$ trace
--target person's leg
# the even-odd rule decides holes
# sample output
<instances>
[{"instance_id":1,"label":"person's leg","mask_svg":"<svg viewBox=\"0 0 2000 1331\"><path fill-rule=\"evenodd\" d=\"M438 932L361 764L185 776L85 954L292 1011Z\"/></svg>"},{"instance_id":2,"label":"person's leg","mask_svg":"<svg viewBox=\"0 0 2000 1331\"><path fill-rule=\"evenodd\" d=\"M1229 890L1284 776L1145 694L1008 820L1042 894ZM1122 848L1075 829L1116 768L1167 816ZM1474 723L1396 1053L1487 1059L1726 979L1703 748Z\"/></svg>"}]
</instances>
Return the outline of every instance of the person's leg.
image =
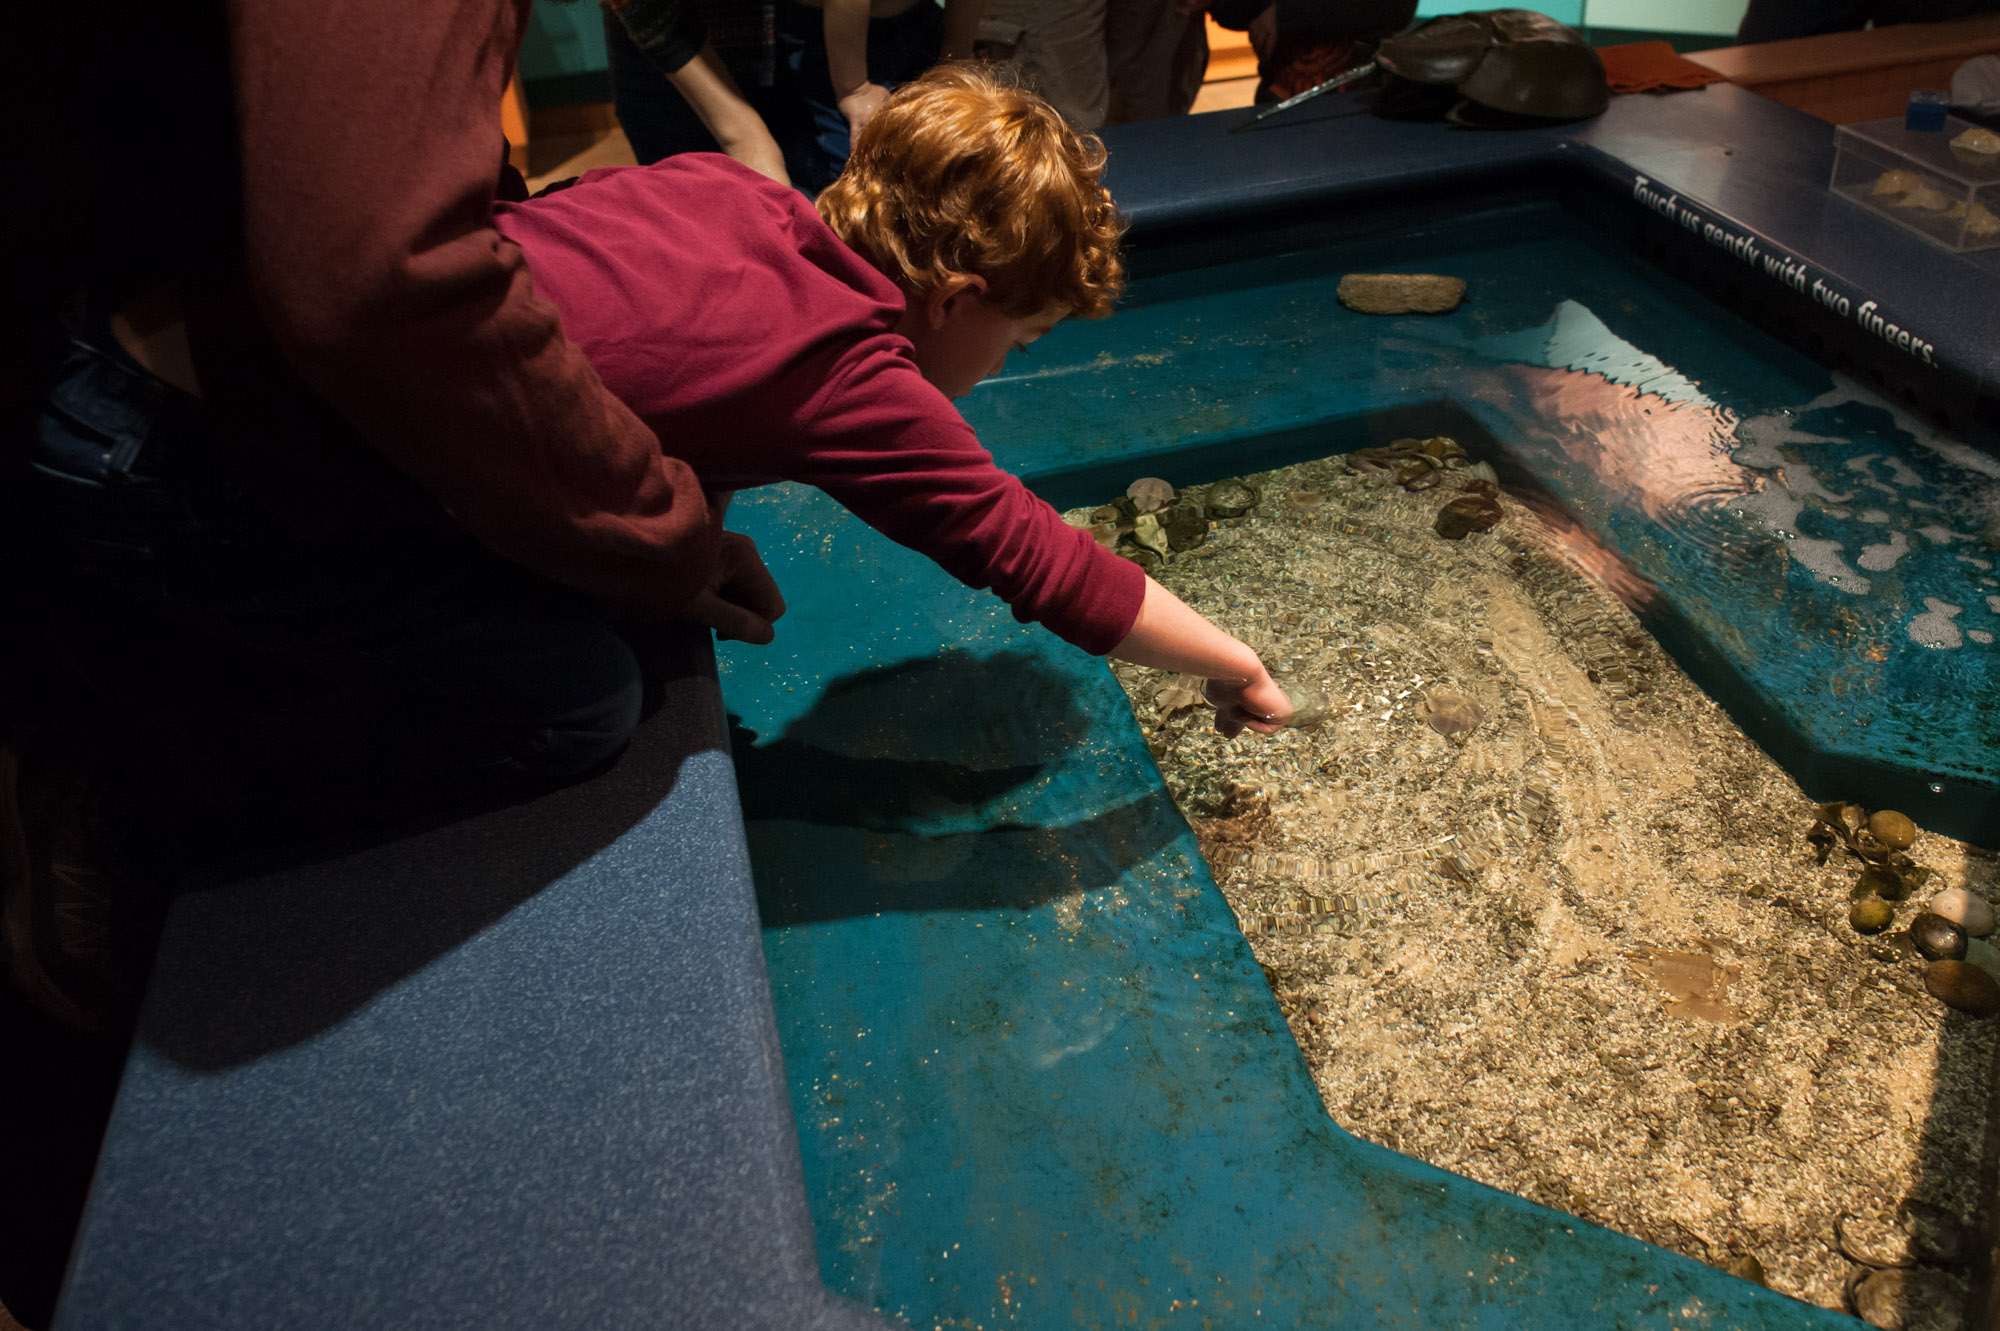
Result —
<instances>
[{"instance_id":1,"label":"person's leg","mask_svg":"<svg viewBox=\"0 0 2000 1331\"><path fill-rule=\"evenodd\" d=\"M988 13L987 25L1020 31L1007 61L1019 71L1025 85L1037 92L1078 129L1095 129L1104 124L1110 103L1105 34L1106 0L992 0Z\"/></svg>"},{"instance_id":2,"label":"person's leg","mask_svg":"<svg viewBox=\"0 0 2000 1331\"><path fill-rule=\"evenodd\" d=\"M809 136L813 149L807 161L795 167L788 161L795 185L812 195L827 187L844 166L850 149L848 123L834 96L824 41L824 11L803 4L787 3L779 31L780 52L793 97L805 107L810 124ZM937 63L942 35L942 15L933 0L919 0L908 11L887 18L870 20L868 35L867 67L870 79L892 90Z\"/></svg>"},{"instance_id":3,"label":"person's leg","mask_svg":"<svg viewBox=\"0 0 2000 1331\"><path fill-rule=\"evenodd\" d=\"M1186 114L1198 93L1207 68L1208 48L1203 16L1179 14L1175 0L1109 0L1105 30L1110 97L1107 123L1119 123Z\"/></svg>"},{"instance_id":4,"label":"person's leg","mask_svg":"<svg viewBox=\"0 0 2000 1331\"><path fill-rule=\"evenodd\" d=\"M838 107L827 63L822 10L786 0L779 18L778 40L781 72L779 78L788 98L801 109L801 129L796 141L802 149L795 160L789 153L787 163L795 186L813 196L833 181L844 165L850 148L847 119Z\"/></svg>"},{"instance_id":5,"label":"person's leg","mask_svg":"<svg viewBox=\"0 0 2000 1331\"><path fill-rule=\"evenodd\" d=\"M102 687L140 709L105 768L123 803L175 802L229 834L343 826L561 782L586 772L618 751L636 723L640 691L637 664L614 627L586 600L499 560L439 519L363 521L324 541L297 543L237 484L208 437L203 408L112 355L79 343L72 347L47 395L21 481L40 570L58 600L57 627Z\"/></svg>"}]
</instances>

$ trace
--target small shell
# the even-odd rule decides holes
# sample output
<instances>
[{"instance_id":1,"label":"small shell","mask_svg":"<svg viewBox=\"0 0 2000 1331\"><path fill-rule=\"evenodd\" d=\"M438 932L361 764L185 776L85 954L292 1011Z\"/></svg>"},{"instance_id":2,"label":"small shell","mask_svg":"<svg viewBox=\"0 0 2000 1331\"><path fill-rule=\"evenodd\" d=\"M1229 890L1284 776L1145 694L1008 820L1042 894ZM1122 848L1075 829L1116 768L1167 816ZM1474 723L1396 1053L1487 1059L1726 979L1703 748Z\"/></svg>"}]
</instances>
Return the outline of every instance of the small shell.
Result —
<instances>
[{"instance_id":1,"label":"small shell","mask_svg":"<svg viewBox=\"0 0 2000 1331\"><path fill-rule=\"evenodd\" d=\"M1293 511L1307 511L1318 508L1322 502L1322 497L1317 491L1292 491L1285 494L1284 501L1286 508Z\"/></svg>"},{"instance_id":2,"label":"small shell","mask_svg":"<svg viewBox=\"0 0 2000 1331\"><path fill-rule=\"evenodd\" d=\"M1151 512L1139 515L1132 533L1133 540L1142 547L1164 557L1169 551L1168 539L1156 515Z\"/></svg>"},{"instance_id":3,"label":"small shell","mask_svg":"<svg viewBox=\"0 0 2000 1331\"><path fill-rule=\"evenodd\" d=\"M1194 675L1178 675L1157 689L1152 697L1161 716L1168 716L1181 710L1201 704L1204 700L1203 688L1205 681L1202 677Z\"/></svg>"},{"instance_id":4,"label":"small shell","mask_svg":"<svg viewBox=\"0 0 2000 1331\"><path fill-rule=\"evenodd\" d=\"M1430 727L1448 739L1456 739L1471 733L1486 717L1480 704L1469 696L1452 689L1441 687L1428 691L1422 698L1422 717Z\"/></svg>"},{"instance_id":5,"label":"small shell","mask_svg":"<svg viewBox=\"0 0 2000 1331\"><path fill-rule=\"evenodd\" d=\"M1212 518L1225 519L1238 517L1250 511L1259 501L1260 495L1257 489L1239 478L1229 478L1215 483L1208 489L1206 501L1207 514Z\"/></svg>"},{"instance_id":6,"label":"small shell","mask_svg":"<svg viewBox=\"0 0 2000 1331\"><path fill-rule=\"evenodd\" d=\"M1952 148L1987 156L2000 155L2000 135L1989 129L1975 126L1968 129L1949 141Z\"/></svg>"},{"instance_id":7,"label":"small shell","mask_svg":"<svg viewBox=\"0 0 2000 1331\"><path fill-rule=\"evenodd\" d=\"M1947 219L1965 221L1967 234L1983 237L2000 234L2000 218L1982 205L1961 200L1946 213Z\"/></svg>"},{"instance_id":8,"label":"small shell","mask_svg":"<svg viewBox=\"0 0 2000 1331\"><path fill-rule=\"evenodd\" d=\"M1879 196L1901 194L1919 186L1921 182L1916 173L1905 170L1890 170L1882 173L1875 181L1870 191L1871 196Z\"/></svg>"},{"instance_id":9,"label":"small shell","mask_svg":"<svg viewBox=\"0 0 2000 1331\"><path fill-rule=\"evenodd\" d=\"M1153 513L1165 508L1173 499L1175 491L1171 484L1161 478L1145 477L1134 481L1128 486L1126 494L1132 501L1137 511L1142 514Z\"/></svg>"},{"instance_id":10,"label":"small shell","mask_svg":"<svg viewBox=\"0 0 2000 1331\"><path fill-rule=\"evenodd\" d=\"M1952 205L1949 196L1931 185L1920 183L1904 194L1895 206L1899 208L1910 208L1933 212L1944 212Z\"/></svg>"}]
</instances>

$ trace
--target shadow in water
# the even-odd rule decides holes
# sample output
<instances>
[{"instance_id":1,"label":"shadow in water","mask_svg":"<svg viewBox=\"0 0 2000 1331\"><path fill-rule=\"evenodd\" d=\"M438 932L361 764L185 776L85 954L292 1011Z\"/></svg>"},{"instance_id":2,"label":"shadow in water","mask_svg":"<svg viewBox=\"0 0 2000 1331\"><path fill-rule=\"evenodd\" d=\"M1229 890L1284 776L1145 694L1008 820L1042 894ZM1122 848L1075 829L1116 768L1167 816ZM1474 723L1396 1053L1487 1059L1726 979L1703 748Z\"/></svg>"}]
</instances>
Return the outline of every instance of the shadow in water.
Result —
<instances>
[{"instance_id":1,"label":"shadow in water","mask_svg":"<svg viewBox=\"0 0 2000 1331\"><path fill-rule=\"evenodd\" d=\"M297 848L253 866L236 866L222 885L188 892L176 901L161 946L138 1036L174 1063L199 1073L225 1070L308 1041L478 934L610 846L651 814L673 792L683 763L696 753L723 748L716 684L706 671L707 645L684 654L659 683L660 711L642 726L616 765L592 779L531 799L446 820Z\"/></svg>"},{"instance_id":2,"label":"shadow in water","mask_svg":"<svg viewBox=\"0 0 2000 1331\"><path fill-rule=\"evenodd\" d=\"M1109 809L1092 806L1098 765L1076 761L1093 726L1070 677L1023 653L983 657L954 650L929 659L873 670L838 681L779 737L762 743L733 717L731 733L763 924L772 927L897 911L1028 909L1067 894L1107 886L1185 831L1185 823L1162 789Z\"/></svg>"}]
</instances>

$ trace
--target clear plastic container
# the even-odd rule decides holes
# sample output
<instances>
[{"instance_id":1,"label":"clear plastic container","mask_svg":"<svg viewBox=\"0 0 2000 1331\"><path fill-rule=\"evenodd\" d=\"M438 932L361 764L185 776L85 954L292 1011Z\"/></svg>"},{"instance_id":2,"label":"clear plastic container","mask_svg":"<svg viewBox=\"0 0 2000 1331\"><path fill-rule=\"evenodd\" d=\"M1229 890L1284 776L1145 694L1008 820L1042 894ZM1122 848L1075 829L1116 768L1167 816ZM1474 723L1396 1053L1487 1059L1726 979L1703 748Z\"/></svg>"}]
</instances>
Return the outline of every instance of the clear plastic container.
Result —
<instances>
[{"instance_id":1,"label":"clear plastic container","mask_svg":"<svg viewBox=\"0 0 2000 1331\"><path fill-rule=\"evenodd\" d=\"M1833 193L1883 215L1950 251L1967 252L2000 246L2000 153L1982 153L1952 142L1977 127L1958 117L1948 117L1943 132L1909 131L1898 117L1836 127L1836 154L1830 187Z\"/></svg>"}]
</instances>

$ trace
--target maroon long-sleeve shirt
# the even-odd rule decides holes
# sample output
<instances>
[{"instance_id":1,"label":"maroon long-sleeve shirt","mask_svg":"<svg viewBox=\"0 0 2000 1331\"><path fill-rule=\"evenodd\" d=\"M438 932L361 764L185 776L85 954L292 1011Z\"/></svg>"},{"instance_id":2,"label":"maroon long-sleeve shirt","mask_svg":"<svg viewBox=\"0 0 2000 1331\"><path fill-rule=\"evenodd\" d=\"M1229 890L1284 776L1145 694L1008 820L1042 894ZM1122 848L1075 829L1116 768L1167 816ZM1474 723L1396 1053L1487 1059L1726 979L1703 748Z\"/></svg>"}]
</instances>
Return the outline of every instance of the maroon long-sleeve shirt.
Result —
<instances>
[{"instance_id":1,"label":"maroon long-sleeve shirt","mask_svg":"<svg viewBox=\"0 0 2000 1331\"><path fill-rule=\"evenodd\" d=\"M536 293L527 262L489 222L501 149L500 106L531 0L344 0L337 4L228 0L227 38L240 162L240 245L220 244L179 273L201 387L232 442L305 532L342 521L355 437L416 481L473 534L502 555L638 612L671 613L708 580L720 529L673 439L659 439L600 382L582 353L563 337L555 308Z\"/></svg>"},{"instance_id":2,"label":"maroon long-sleeve shirt","mask_svg":"<svg viewBox=\"0 0 2000 1331\"><path fill-rule=\"evenodd\" d=\"M835 237L801 196L720 155L672 157L653 166L596 170L565 191L495 209L498 230L525 251L539 290L560 308L565 334L587 353L608 387L686 458L710 489L734 490L785 478L815 485L894 540L928 555L965 584L993 588L1022 620L1037 621L1092 653L1105 654L1129 633L1144 595L1144 574L1075 528L996 464L949 401L918 372L907 341L894 331L906 305L898 287Z\"/></svg>"}]
</instances>

